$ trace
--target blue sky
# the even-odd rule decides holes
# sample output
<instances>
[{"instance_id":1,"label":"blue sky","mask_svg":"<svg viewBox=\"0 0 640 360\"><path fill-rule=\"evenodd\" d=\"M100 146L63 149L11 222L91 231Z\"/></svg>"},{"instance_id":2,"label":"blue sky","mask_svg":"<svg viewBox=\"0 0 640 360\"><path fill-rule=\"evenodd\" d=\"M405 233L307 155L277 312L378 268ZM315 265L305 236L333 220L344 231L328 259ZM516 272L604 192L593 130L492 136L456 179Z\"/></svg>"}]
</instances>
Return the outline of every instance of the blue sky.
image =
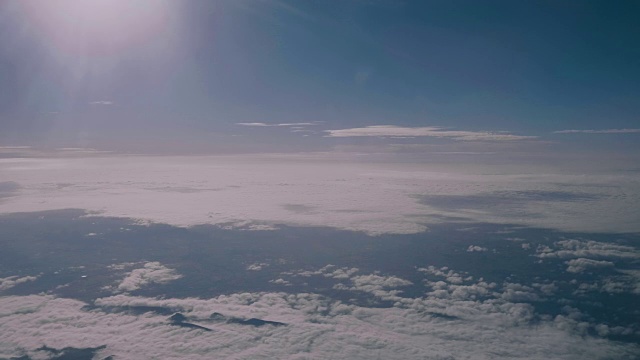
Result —
<instances>
[{"instance_id":1,"label":"blue sky","mask_svg":"<svg viewBox=\"0 0 640 360\"><path fill-rule=\"evenodd\" d=\"M326 149L338 144L363 142L355 138L330 139L325 131L381 125L404 127L437 127L448 131L501 132L559 143L637 149L640 105L640 50L638 46L640 5L634 1L482 1L197 1L184 2L64 1L46 4L38 1L5 1L0 9L0 136L1 145L73 146L154 151L161 147L215 152ZM461 142L455 137L428 135L403 142ZM565 130L604 130L627 129L623 132L553 134ZM307 124L275 127L241 126L236 123Z\"/></svg>"}]
</instances>

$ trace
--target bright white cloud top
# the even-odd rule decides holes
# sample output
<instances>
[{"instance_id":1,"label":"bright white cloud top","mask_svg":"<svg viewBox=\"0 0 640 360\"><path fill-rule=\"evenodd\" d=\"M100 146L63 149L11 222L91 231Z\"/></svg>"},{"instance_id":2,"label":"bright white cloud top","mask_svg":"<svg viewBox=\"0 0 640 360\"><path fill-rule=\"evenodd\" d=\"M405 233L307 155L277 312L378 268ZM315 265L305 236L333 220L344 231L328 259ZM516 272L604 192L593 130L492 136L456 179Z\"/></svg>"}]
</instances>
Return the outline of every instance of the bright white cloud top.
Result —
<instances>
[{"instance_id":1,"label":"bright white cloud top","mask_svg":"<svg viewBox=\"0 0 640 360\"><path fill-rule=\"evenodd\" d=\"M0 159L0 171L3 183L14 185L3 193L0 213L27 212L73 208L86 210L100 215L132 218L181 226L212 224L249 229L270 229L273 225L324 226L366 232L370 234L404 234L424 231L430 224L453 218L470 222L510 223L572 231L637 232L640 228L635 211L640 205L640 182L634 173L603 173L588 176L556 173L524 174L517 173L487 174L461 166L439 171L425 164L366 163L349 160L337 161L323 155L168 157L116 156L73 158L24 159Z\"/></svg>"},{"instance_id":2,"label":"bright white cloud top","mask_svg":"<svg viewBox=\"0 0 640 360\"><path fill-rule=\"evenodd\" d=\"M126 292L136 290L152 284L164 284L178 279L182 277L182 275L178 274L175 270L167 267L158 262L146 262L143 267L135 269L128 274L117 287L117 290Z\"/></svg>"}]
</instances>

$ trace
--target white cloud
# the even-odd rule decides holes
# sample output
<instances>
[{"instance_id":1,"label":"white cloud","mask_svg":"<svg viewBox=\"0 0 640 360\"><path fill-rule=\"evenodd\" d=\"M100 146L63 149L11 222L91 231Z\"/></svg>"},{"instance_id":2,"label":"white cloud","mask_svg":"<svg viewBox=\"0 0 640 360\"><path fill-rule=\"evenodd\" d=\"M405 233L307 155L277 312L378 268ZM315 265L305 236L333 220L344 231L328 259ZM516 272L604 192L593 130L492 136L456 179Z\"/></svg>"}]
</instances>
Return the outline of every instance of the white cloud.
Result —
<instances>
[{"instance_id":1,"label":"white cloud","mask_svg":"<svg viewBox=\"0 0 640 360\"><path fill-rule=\"evenodd\" d=\"M402 299L398 296L403 292L397 289L414 284L407 280L394 276L382 276L374 274L370 274L368 275L363 275L355 276L350 279L352 286L350 287L341 283L334 287L335 289L342 290L359 291L369 293L380 299L390 301L398 301Z\"/></svg>"},{"instance_id":2,"label":"white cloud","mask_svg":"<svg viewBox=\"0 0 640 360\"><path fill-rule=\"evenodd\" d=\"M129 262L125 263L122 263L109 265L107 268L113 270L123 270L125 269L134 267L137 263L133 262Z\"/></svg>"},{"instance_id":3,"label":"white cloud","mask_svg":"<svg viewBox=\"0 0 640 360\"><path fill-rule=\"evenodd\" d=\"M564 259L579 258L594 258L617 259L640 259L640 252L633 247L624 245L587 240L568 239L555 242L553 248L542 246L538 247L536 256L543 258L560 258Z\"/></svg>"},{"instance_id":4,"label":"white cloud","mask_svg":"<svg viewBox=\"0 0 640 360\"><path fill-rule=\"evenodd\" d=\"M368 275L362 275L353 277L352 280L354 284L357 289L363 291L368 291L362 289L383 289L394 288L411 285L412 284L410 281L393 276L383 276L372 274Z\"/></svg>"},{"instance_id":5,"label":"white cloud","mask_svg":"<svg viewBox=\"0 0 640 360\"><path fill-rule=\"evenodd\" d=\"M637 344L617 342L589 335L587 330L594 329L600 335L633 333L632 329L587 322L578 310L568 307L555 318L537 318L532 305L510 302L510 296L518 292L529 294L536 290L517 284L504 284L505 291L479 280L463 286L441 281L433 283L434 290L418 298L399 298L393 307L371 308L343 303L310 293L236 293L209 299L183 298L162 299L120 295L97 299L94 307L87 307L85 302L43 295L0 297L0 328L12 331L0 331L0 356L5 358L30 354L43 345L59 348L70 346L80 348L106 346L96 358L112 355L116 358L171 358L190 359L213 358L278 358L421 359L469 358L480 359L532 359L633 358L640 348ZM136 307L162 307L181 313L191 322L213 329L209 332L169 325L168 317L152 313L134 315L117 311L118 307ZM281 322L288 325L255 327L216 321L209 318L215 311L227 317L262 319ZM407 280L373 275L353 277L360 285L390 288L407 284ZM451 271L433 268L424 274Z\"/></svg>"},{"instance_id":6,"label":"white cloud","mask_svg":"<svg viewBox=\"0 0 640 360\"><path fill-rule=\"evenodd\" d=\"M9 289L17 285L27 282L34 281L38 279L39 275L35 276L26 276L22 277L16 276L11 276L3 278L0 278L0 291Z\"/></svg>"},{"instance_id":7,"label":"white cloud","mask_svg":"<svg viewBox=\"0 0 640 360\"><path fill-rule=\"evenodd\" d=\"M603 260L601 261L584 258L573 259L565 262L568 266L566 270L569 272L577 273L581 273L587 270L595 268L613 268L615 263Z\"/></svg>"},{"instance_id":8,"label":"white cloud","mask_svg":"<svg viewBox=\"0 0 640 360\"><path fill-rule=\"evenodd\" d=\"M541 300L535 292L533 288L519 284L515 283L505 283L502 287L502 294L499 296L503 299L510 302L529 302Z\"/></svg>"},{"instance_id":9,"label":"white cloud","mask_svg":"<svg viewBox=\"0 0 640 360\"><path fill-rule=\"evenodd\" d=\"M97 101L93 101L88 104L95 105L113 105L114 103L113 101L103 100L99 100Z\"/></svg>"},{"instance_id":10,"label":"white cloud","mask_svg":"<svg viewBox=\"0 0 640 360\"><path fill-rule=\"evenodd\" d=\"M582 130L566 130L554 131L555 134L571 134L575 133L598 134L621 134L636 133L640 133L640 129L626 128L628 129L604 129L596 130L592 129Z\"/></svg>"},{"instance_id":11,"label":"white cloud","mask_svg":"<svg viewBox=\"0 0 640 360\"><path fill-rule=\"evenodd\" d=\"M343 267L341 268L335 269L334 271L322 274L326 277L328 277L336 279L345 279L349 278L354 274L359 271L359 269L354 267L354 268Z\"/></svg>"},{"instance_id":12,"label":"white cloud","mask_svg":"<svg viewBox=\"0 0 640 360\"><path fill-rule=\"evenodd\" d=\"M623 280L625 280L631 290L631 292L637 295L640 295L640 270L623 269L625 270L617 270L624 275Z\"/></svg>"},{"instance_id":13,"label":"white cloud","mask_svg":"<svg viewBox=\"0 0 640 360\"><path fill-rule=\"evenodd\" d=\"M281 278L277 278L279 279L271 280L268 282L271 283L279 285L290 286L291 284L290 282Z\"/></svg>"},{"instance_id":14,"label":"white cloud","mask_svg":"<svg viewBox=\"0 0 640 360\"><path fill-rule=\"evenodd\" d=\"M274 125L277 126L296 127L303 126L316 126L320 124L316 122L299 122L297 123L282 123Z\"/></svg>"},{"instance_id":15,"label":"white cloud","mask_svg":"<svg viewBox=\"0 0 640 360\"><path fill-rule=\"evenodd\" d=\"M242 122L240 123L236 123L236 125L244 126L248 126L263 127L272 126L265 123L260 122L256 122L246 123Z\"/></svg>"},{"instance_id":16,"label":"white cloud","mask_svg":"<svg viewBox=\"0 0 640 360\"><path fill-rule=\"evenodd\" d=\"M481 247L476 245L470 245L467 249L466 251L469 252L485 252L489 250L485 247Z\"/></svg>"},{"instance_id":17,"label":"white cloud","mask_svg":"<svg viewBox=\"0 0 640 360\"><path fill-rule=\"evenodd\" d=\"M446 130L441 127L402 127L391 125L377 125L375 126L368 126L360 128L354 128L334 130L326 130L329 137L426 137L449 138L454 140L471 141L505 141L528 140L537 138L533 136L523 136L510 134L502 132L464 131Z\"/></svg>"},{"instance_id":18,"label":"white cloud","mask_svg":"<svg viewBox=\"0 0 640 360\"><path fill-rule=\"evenodd\" d=\"M367 163L350 160L337 161L327 154L280 156L276 155L177 157L115 156L60 158L0 159L0 172L5 180L20 185L20 192L0 202L0 213L27 212L74 208L86 210L96 215L124 217L179 226L213 224L234 229L257 230L275 229L280 224L299 226L326 226L375 234L395 233L401 234L422 232L432 223L439 223L448 217L466 219L470 222L506 223L551 228L566 231L640 232L635 209L640 208L640 186L634 174L593 174L589 176L551 173L498 175L472 171L464 166L440 170L424 164ZM482 200L484 195L497 188L521 201L501 203L497 206L482 204L475 208L462 204L445 208L421 199L428 197ZM579 194L587 199L589 206L578 206L573 202L551 196L530 200L519 193ZM295 207L313 209L313 211L296 211ZM57 184L69 184L62 191Z\"/></svg>"},{"instance_id":19,"label":"white cloud","mask_svg":"<svg viewBox=\"0 0 640 360\"><path fill-rule=\"evenodd\" d=\"M174 269L168 268L158 262L148 262L141 268L132 270L120 283L117 287L117 290L122 291L133 291L152 284L164 284L178 279L182 277L182 275L178 274Z\"/></svg>"},{"instance_id":20,"label":"white cloud","mask_svg":"<svg viewBox=\"0 0 640 360\"><path fill-rule=\"evenodd\" d=\"M267 263L255 263L248 266L247 266L246 270L251 271L259 271L268 266L270 265Z\"/></svg>"}]
</instances>

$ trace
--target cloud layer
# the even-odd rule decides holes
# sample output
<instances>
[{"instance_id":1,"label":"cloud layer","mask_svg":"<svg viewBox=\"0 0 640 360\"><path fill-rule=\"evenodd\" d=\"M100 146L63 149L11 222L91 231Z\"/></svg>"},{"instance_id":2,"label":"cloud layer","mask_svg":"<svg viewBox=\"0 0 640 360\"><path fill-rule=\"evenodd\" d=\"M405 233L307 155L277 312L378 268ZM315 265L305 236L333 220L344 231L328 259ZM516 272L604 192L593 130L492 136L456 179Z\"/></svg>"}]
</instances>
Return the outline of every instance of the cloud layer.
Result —
<instances>
[{"instance_id":1,"label":"cloud layer","mask_svg":"<svg viewBox=\"0 0 640 360\"><path fill-rule=\"evenodd\" d=\"M544 290L513 283L490 283L450 269L430 267L417 269L430 290L420 297L402 297L400 289L411 284L409 280L377 274L353 274L339 280L346 284L338 291L370 293L380 299L394 302L390 307L366 307L345 303L312 293L254 292L229 294L208 299L186 298L148 298L123 294L98 299L88 308L84 302L45 295L0 297L0 328L12 331L0 331L1 357L39 354L36 349L44 345L54 347L96 348L105 345L97 357L199 359L205 356L234 359L257 358L321 359L332 358L367 359L439 359L462 358L487 359L562 359L607 358L632 359L640 348L633 344L610 341L598 336L634 331L590 322L576 309L569 307L556 317L540 317L527 301L541 301L545 296ZM174 327L167 316L152 309L180 312L185 322L212 329L207 332L194 327ZM265 326L246 326L242 321L220 322L220 318L257 319L268 321ZM328 265L310 276L322 276L340 269ZM127 309L146 308L146 313L134 316ZM287 324L283 326L271 326L268 322Z\"/></svg>"},{"instance_id":2,"label":"cloud layer","mask_svg":"<svg viewBox=\"0 0 640 360\"><path fill-rule=\"evenodd\" d=\"M536 174L483 174L481 169L472 173L465 166L438 172L428 165L337 161L319 156L292 155L288 156L165 157L112 156L77 158L24 159L0 159L0 167L5 183L12 183L14 190L0 201L0 213L25 212L75 208L109 216L126 217L181 226L211 224L248 230L269 230L280 224L333 227L376 234L422 232L431 224L452 219L459 221L521 224L571 231L640 232L636 214L640 206L640 184L635 173L578 175L546 173Z\"/></svg>"}]
</instances>

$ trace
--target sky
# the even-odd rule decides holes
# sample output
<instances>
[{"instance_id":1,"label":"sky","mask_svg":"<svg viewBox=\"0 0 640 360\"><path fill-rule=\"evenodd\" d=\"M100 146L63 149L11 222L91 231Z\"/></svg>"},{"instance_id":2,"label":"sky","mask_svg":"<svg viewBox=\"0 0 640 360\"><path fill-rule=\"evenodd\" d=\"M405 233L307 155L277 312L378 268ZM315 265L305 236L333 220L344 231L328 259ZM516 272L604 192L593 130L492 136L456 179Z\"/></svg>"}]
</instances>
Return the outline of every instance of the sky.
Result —
<instances>
[{"instance_id":1,"label":"sky","mask_svg":"<svg viewBox=\"0 0 640 360\"><path fill-rule=\"evenodd\" d=\"M46 148L77 147L136 153L240 153L350 150L379 151L391 144L443 145L448 151L495 147L545 152L571 152L592 151L630 154L638 150L640 97L639 3L632 1L360 1L94 1L88 2L67 0L48 2L11 0L0 5L0 145Z\"/></svg>"}]
</instances>

